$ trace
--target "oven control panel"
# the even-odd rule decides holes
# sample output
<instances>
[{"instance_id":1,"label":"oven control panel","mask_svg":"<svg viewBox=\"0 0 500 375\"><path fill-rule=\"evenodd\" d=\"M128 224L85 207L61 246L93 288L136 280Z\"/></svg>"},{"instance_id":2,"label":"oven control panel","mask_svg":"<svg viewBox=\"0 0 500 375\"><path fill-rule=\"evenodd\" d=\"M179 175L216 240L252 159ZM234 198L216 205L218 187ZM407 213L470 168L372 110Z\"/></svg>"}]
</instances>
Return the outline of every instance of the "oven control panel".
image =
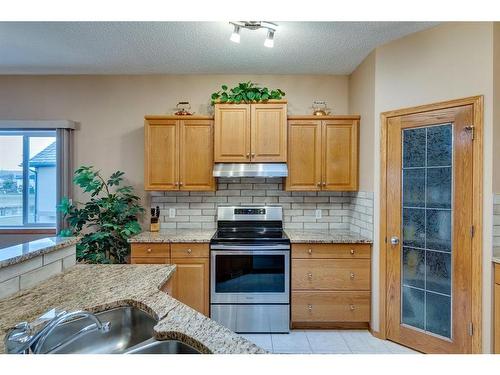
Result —
<instances>
[{"instance_id":1,"label":"oven control panel","mask_svg":"<svg viewBox=\"0 0 500 375\"><path fill-rule=\"evenodd\" d=\"M237 215L265 215L266 213L266 209L260 208L235 208L234 210L234 214Z\"/></svg>"}]
</instances>

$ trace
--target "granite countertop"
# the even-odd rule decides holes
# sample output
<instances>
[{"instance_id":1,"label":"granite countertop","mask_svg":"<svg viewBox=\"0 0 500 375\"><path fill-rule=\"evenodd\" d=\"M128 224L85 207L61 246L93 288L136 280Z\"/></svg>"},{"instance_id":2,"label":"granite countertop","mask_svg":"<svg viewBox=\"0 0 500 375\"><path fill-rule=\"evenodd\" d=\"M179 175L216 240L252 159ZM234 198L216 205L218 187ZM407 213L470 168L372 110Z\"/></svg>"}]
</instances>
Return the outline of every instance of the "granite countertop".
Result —
<instances>
[{"instance_id":1,"label":"granite countertop","mask_svg":"<svg viewBox=\"0 0 500 375\"><path fill-rule=\"evenodd\" d=\"M131 237L128 241L130 243L174 243L193 242L208 243L214 234L216 229L209 230L191 229L173 229L171 230L163 230L156 232L145 231L135 236Z\"/></svg>"},{"instance_id":2,"label":"granite countertop","mask_svg":"<svg viewBox=\"0 0 500 375\"><path fill-rule=\"evenodd\" d=\"M493 250L493 256L492 260L495 264L496 263L500 264L500 247L494 247Z\"/></svg>"},{"instance_id":3,"label":"granite countertop","mask_svg":"<svg viewBox=\"0 0 500 375\"><path fill-rule=\"evenodd\" d=\"M295 243L372 243L372 240L354 232L342 230L300 230L284 229L290 239L292 244Z\"/></svg>"},{"instance_id":4,"label":"granite countertop","mask_svg":"<svg viewBox=\"0 0 500 375\"><path fill-rule=\"evenodd\" d=\"M34 288L17 293L0 301L0 353L4 352L3 338L9 328L22 321L32 322L47 311L53 308L68 310L87 310L93 313L121 306L132 305L149 313L159 320L158 324L154 327L155 337L160 340L165 339L175 339L185 342L203 353L226 354L238 354L267 353L263 349L180 302L160 290L176 270L174 265L76 265L66 271L43 282Z\"/></svg>"},{"instance_id":5,"label":"granite countertop","mask_svg":"<svg viewBox=\"0 0 500 375\"><path fill-rule=\"evenodd\" d=\"M216 230L182 229L176 230L162 230L159 232L153 232L145 231L129 239L128 243L169 243L196 242L209 243ZM343 230L304 230L284 229L292 243L372 243L372 240L354 232Z\"/></svg>"},{"instance_id":6,"label":"granite countertop","mask_svg":"<svg viewBox=\"0 0 500 375\"><path fill-rule=\"evenodd\" d=\"M76 237L49 237L0 249L0 268L6 267L18 263L22 262L37 256L55 251L65 247L71 246L77 243L79 239Z\"/></svg>"}]
</instances>

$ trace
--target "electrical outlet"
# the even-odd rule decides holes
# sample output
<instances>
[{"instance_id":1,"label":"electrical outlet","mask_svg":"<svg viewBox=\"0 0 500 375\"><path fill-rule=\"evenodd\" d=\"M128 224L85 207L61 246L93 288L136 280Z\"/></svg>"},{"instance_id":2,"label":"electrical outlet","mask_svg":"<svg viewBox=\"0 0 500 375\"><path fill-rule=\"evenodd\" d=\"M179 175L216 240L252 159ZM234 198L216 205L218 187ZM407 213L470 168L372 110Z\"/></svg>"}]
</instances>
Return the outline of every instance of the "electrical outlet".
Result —
<instances>
[{"instance_id":1,"label":"electrical outlet","mask_svg":"<svg viewBox=\"0 0 500 375\"><path fill-rule=\"evenodd\" d=\"M315 209L315 218L317 219L321 219L322 217L322 211L321 209L317 209L316 211Z\"/></svg>"},{"instance_id":2,"label":"electrical outlet","mask_svg":"<svg viewBox=\"0 0 500 375\"><path fill-rule=\"evenodd\" d=\"M169 218L175 218L176 212L175 208L169 208Z\"/></svg>"}]
</instances>

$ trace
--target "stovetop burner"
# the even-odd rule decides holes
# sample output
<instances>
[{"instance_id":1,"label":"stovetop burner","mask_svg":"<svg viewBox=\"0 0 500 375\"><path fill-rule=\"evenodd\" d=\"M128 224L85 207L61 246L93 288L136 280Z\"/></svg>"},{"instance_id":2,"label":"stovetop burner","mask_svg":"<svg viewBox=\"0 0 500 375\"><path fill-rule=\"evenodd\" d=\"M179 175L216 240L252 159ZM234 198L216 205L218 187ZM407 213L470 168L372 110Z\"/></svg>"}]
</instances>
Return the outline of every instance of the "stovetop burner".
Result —
<instances>
[{"instance_id":1,"label":"stovetop burner","mask_svg":"<svg viewBox=\"0 0 500 375\"><path fill-rule=\"evenodd\" d=\"M288 237L285 232L281 229L255 228L226 228L217 230L213 238L214 240L237 241L252 240L250 241L284 240L288 240Z\"/></svg>"}]
</instances>

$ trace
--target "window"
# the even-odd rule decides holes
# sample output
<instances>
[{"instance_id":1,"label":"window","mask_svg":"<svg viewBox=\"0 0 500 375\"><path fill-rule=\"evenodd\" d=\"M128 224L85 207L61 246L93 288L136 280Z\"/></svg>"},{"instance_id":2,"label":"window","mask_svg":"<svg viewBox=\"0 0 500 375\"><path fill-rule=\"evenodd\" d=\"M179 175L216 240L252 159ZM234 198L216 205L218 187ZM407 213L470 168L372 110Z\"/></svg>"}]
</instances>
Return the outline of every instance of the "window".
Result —
<instances>
[{"instance_id":1,"label":"window","mask_svg":"<svg viewBox=\"0 0 500 375\"><path fill-rule=\"evenodd\" d=\"M54 228L56 223L56 199L57 195L56 188L57 184L56 130L0 130L0 228L31 227L47 227Z\"/></svg>"}]
</instances>

